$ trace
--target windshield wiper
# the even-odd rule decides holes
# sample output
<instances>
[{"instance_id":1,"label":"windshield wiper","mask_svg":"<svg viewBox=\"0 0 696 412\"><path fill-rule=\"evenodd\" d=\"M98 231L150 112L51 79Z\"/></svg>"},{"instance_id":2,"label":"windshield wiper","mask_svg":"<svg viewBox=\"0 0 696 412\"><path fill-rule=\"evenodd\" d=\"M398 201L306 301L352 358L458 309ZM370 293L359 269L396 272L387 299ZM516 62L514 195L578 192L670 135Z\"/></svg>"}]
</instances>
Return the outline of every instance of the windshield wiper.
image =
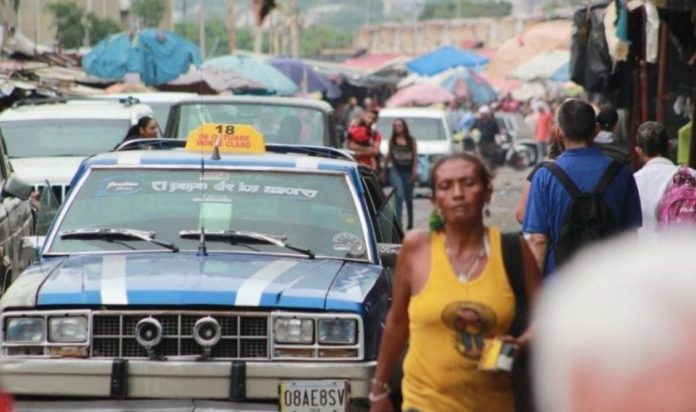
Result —
<instances>
[{"instance_id":1,"label":"windshield wiper","mask_svg":"<svg viewBox=\"0 0 696 412\"><path fill-rule=\"evenodd\" d=\"M171 250L174 252L179 252L179 248L172 243L160 241L155 239L155 233L146 231L123 228L86 228L82 229L70 230L59 232L60 239L100 239L104 240L125 239L129 239L140 240L155 244Z\"/></svg>"},{"instance_id":2,"label":"windshield wiper","mask_svg":"<svg viewBox=\"0 0 696 412\"><path fill-rule=\"evenodd\" d=\"M205 240L214 240L233 241L240 240L255 241L270 244L304 254L311 259L315 259L315 254L309 249L297 247L284 242L285 236L277 236L254 232L239 231L229 230L225 231L221 230L205 230ZM181 238L188 239L199 239L201 235L201 230L184 230L179 232Z\"/></svg>"}]
</instances>

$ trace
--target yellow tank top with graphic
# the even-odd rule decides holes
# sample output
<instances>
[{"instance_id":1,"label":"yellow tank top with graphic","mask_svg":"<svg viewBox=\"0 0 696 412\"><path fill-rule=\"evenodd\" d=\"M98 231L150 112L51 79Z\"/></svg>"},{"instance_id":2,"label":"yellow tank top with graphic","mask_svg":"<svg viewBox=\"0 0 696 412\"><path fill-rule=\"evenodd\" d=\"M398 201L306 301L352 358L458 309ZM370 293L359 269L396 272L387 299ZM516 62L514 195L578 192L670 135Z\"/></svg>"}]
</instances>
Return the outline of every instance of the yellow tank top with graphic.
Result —
<instances>
[{"instance_id":1,"label":"yellow tank top with graphic","mask_svg":"<svg viewBox=\"0 0 696 412\"><path fill-rule=\"evenodd\" d=\"M509 412L514 410L514 404L511 375L501 372L495 373L479 371L477 366L484 339L507 335L514 316L515 298L503 265L500 233L497 228L488 228L490 246L487 264L480 276L469 282L463 283L458 280L446 254L444 233L433 233L431 237L431 266L427 282L422 291L411 299L408 307L409 321L409 349L404 361L403 396L403 410L446 412ZM469 309L478 320L469 322L457 320L457 312L459 308Z\"/></svg>"}]
</instances>

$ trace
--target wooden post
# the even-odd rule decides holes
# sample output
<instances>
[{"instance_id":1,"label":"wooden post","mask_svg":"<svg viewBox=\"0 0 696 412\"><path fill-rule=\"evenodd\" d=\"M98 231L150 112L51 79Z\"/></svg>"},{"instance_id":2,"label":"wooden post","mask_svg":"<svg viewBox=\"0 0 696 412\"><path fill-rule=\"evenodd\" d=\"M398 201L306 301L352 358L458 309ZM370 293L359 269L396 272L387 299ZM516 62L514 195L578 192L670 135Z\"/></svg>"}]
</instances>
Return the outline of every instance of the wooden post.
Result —
<instances>
[{"instance_id":1,"label":"wooden post","mask_svg":"<svg viewBox=\"0 0 696 412\"><path fill-rule=\"evenodd\" d=\"M688 165L692 168L696 168L696 106L695 104L691 118L691 128L690 149ZM696 90L692 92L692 101L696 103Z\"/></svg>"},{"instance_id":2,"label":"wooden post","mask_svg":"<svg viewBox=\"0 0 696 412\"><path fill-rule=\"evenodd\" d=\"M665 105L665 80L666 74L668 43L667 45L668 29L666 21L661 21L660 30L660 38L658 68L657 90L657 94L656 98L657 102L656 113L656 121L664 125Z\"/></svg>"},{"instance_id":3,"label":"wooden post","mask_svg":"<svg viewBox=\"0 0 696 412\"><path fill-rule=\"evenodd\" d=\"M228 40L228 50L230 54L234 53L236 49L236 11L235 6L236 0L228 0L227 5L227 18Z\"/></svg>"}]
</instances>

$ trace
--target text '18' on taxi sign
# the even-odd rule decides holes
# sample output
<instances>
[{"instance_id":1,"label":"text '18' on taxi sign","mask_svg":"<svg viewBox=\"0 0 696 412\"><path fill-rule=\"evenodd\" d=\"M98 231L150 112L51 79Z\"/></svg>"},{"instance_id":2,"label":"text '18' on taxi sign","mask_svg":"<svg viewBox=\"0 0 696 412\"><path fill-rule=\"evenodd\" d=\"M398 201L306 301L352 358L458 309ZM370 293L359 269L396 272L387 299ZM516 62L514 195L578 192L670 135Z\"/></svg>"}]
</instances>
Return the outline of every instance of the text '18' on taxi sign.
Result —
<instances>
[{"instance_id":1,"label":"text '18' on taxi sign","mask_svg":"<svg viewBox=\"0 0 696 412\"><path fill-rule=\"evenodd\" d=\"M253 154L265 153L265 143L263 135L251 125L243 124L227 124L205 123L190 132L187 138L186 150L196 152L212 152L216 144L220 153L234 153L238 154L242 153Z\"/></svg>"}]
</instances>

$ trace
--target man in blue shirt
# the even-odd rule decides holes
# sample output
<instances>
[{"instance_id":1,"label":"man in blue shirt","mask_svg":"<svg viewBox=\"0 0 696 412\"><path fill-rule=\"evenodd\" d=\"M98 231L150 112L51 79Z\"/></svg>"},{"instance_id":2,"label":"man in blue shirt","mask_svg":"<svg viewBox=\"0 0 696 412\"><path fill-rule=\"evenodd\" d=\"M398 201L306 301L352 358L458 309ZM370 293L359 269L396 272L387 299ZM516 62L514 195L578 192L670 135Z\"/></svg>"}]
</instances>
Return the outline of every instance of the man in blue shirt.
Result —
<instances>
[{"instance_id":1,"label":"man in blue shirt","mask_svg":"<svg viewBox=\"0 0 696 412\"><path fill-rule=\"evenodd\" d=\"M602 154L599 148L590 147L599 130L594 110L588 103L577 99L571 99L562 104L558 110L556 132L563 142L566 148L562 155L555 159L556 164L566 173L581 192L592 192L613 160ZM544 276L553 273L556 267L554 255L554 246L557 242L564 218L572 203L572 198L557 178L547 168L540 168L535 174L532 181L523 226L531 250ZM642 225L641 205L635 181L630 169L625 165L612 179L604 193L603 200L611 212L614 221L621 231L634 230Z\"/></svg>"}]
</instances>

